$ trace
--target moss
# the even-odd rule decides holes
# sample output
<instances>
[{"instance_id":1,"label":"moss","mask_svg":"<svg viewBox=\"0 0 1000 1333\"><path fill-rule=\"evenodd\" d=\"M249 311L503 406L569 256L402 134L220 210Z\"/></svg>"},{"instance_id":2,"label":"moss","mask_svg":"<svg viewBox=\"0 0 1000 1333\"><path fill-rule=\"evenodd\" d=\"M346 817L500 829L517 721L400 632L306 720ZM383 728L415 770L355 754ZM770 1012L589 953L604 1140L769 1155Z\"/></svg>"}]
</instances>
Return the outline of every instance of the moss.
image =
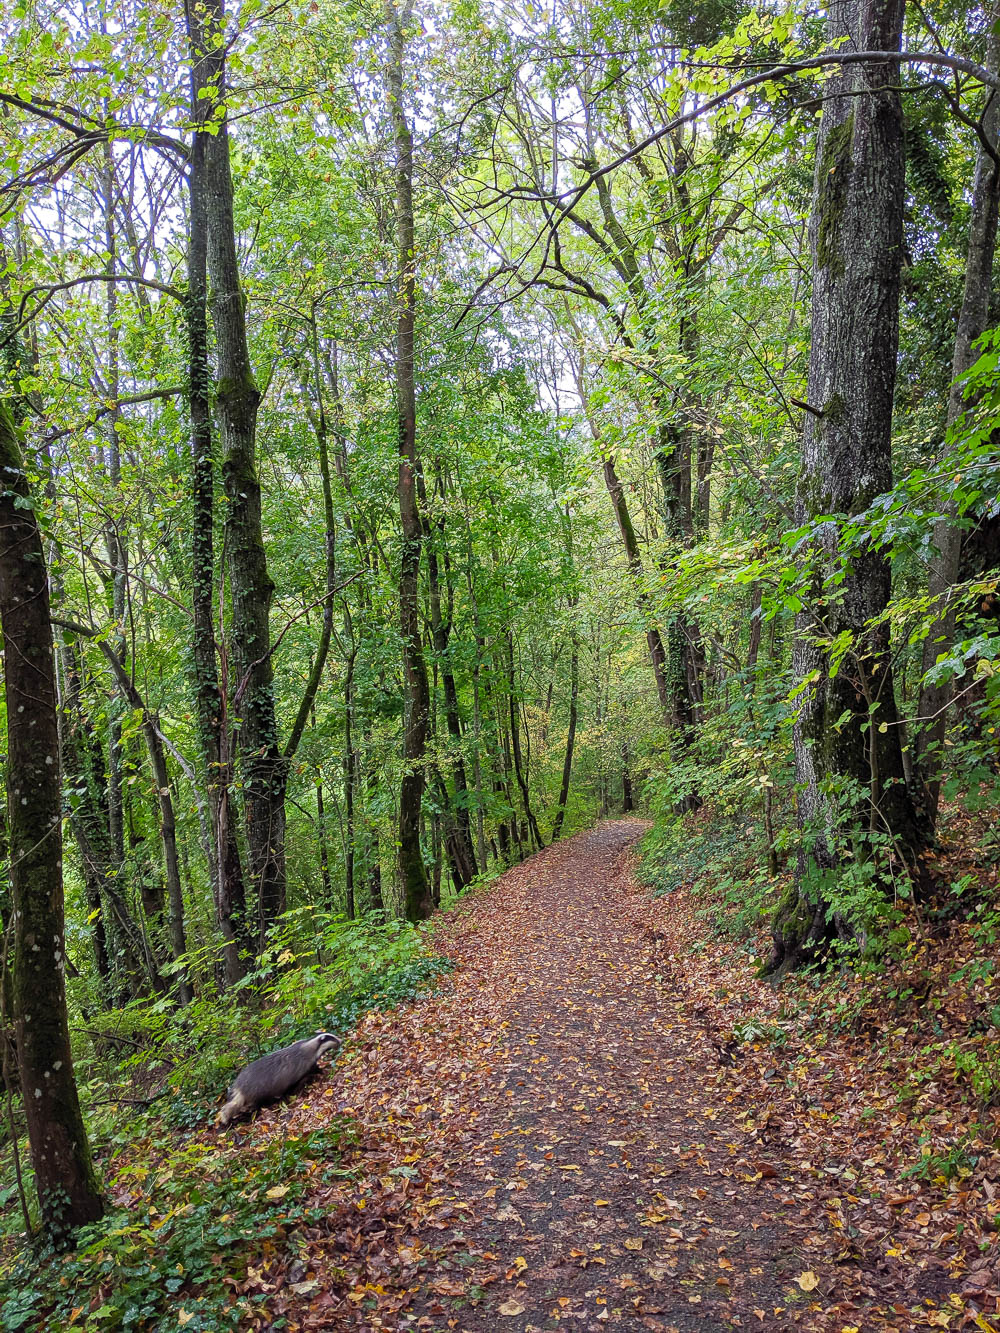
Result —
<instances>
[{"instance_id":1,"label":"moss","mask_svg":"<svg viewBox=\"0 0 1000 1333\"><path fill-rule=\"evenodd\" d=\"M775 935L780 935L787 945L803 942L812 922L812 910L802 897L796 884L792 883L787 887L776 906L772 920L772 929Z\"/></svg>"},{"instance_id":2,"label":"moss","mask_svg":"<svg viewBox=\"0 0 1000 1333\"><path fill-rule=\"evenodd\" d=\"M847 404L842 394L834 393L823 406L823 421L825 427L835 427L845 422L848 414Z\"/></svg>"},{"instance_id":3,"label":"moss","mask_svg":"<svg viewBox=\"0 0 1000 1333\"><path fill-rule=\"evenodd\" d=\"M836 277L845 272L845 260L839 244L840 223L847 197L849 178L852 166L852 153L854 129L853 109L843 122L829 130L824 143L818 177L817 201L818 223L816 256L819 268L829 268Z\"/></svg>"}]
</instances>

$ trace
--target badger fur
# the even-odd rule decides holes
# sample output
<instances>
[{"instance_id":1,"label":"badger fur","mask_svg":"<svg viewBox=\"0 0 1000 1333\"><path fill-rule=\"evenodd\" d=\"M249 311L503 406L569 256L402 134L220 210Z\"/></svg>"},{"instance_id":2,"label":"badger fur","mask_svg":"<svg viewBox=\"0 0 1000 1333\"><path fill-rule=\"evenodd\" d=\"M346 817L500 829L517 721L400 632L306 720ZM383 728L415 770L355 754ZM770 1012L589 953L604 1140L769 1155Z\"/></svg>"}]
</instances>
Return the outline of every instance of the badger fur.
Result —
<instances>
[{"instance_id":1,"label":"badger fur","mask_svg":"<svg viewBox=\"0 0 1000 1333\"><path fill-rule=\"evenodd\" d=\"M290 1089L315 1070L320 1056L329 1049L339 1049L342 1040L332 1033L321 1031L316 1036L296 1042L284 1048L274 1051L250 1064L237 1075L227 1092L227 1100L219 1112L216 1123L225 1129L238 1115L255 1110L266 1101L284 1096Z\"/></svg>"}]
</instances>

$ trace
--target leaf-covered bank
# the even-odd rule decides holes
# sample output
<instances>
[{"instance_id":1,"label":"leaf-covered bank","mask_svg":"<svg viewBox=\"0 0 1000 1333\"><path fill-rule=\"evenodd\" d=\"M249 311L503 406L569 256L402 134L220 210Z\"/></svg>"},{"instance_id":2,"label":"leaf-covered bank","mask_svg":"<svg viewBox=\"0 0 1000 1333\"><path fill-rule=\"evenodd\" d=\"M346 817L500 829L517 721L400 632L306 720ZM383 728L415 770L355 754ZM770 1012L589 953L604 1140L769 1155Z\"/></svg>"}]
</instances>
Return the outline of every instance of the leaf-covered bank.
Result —
<instances>
[{"instance_id":1,"label":"leaf-covered bank","mask_svg":"<svg viewBox=\"0 0 1000 1333\"><path fill-rule=\"evenodd\" d=\"M318 1185L356 1173L349 1159L357 1138L352 1121L330 1111L341 1069L318 1075L296 1094L327 1112L306 1133L270 1135L269 1126L288 1109L276 1106L226 1134L212 1128L214 1113L232 1073L259 1055L326 1027L349 1039L366 1014L392 1010L434 987L453 965L431 949L424 933L403 923L309 918L315 939L307 951L295 952L301 922L289 918L261 968L244 981L240 1006L221 1007L213 994L197 999L180 1014L168 1003L134 1005L91 1033L95 1054L77 1065L83 1102L110 1204L103 1219L80 1233L74 1253L64 1256L37 1242L34 1251L23 1245L16 1205L16 1184L8 1158L2 1180L4 1215L0 1285L0 1328L5 1330L66 1328L148 1330L176 1325L201 1333L246 1327L263 1295L248 1296L254 1270L272 1263L294 1268L303 1230L320 1222L324 1213L311 1197ZM24 1184L30 1198L31 1180L26 1170Z\"/></svg>"}]
</instances>

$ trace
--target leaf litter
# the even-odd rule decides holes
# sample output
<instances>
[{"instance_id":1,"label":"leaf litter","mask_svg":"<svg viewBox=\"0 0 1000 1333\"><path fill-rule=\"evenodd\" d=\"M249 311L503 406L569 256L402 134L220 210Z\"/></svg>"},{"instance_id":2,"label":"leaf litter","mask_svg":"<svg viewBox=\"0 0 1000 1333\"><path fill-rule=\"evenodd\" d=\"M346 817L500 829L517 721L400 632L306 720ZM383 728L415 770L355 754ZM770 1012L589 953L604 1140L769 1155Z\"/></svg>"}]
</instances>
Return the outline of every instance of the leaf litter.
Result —
<instances>
[{"instance_id":1,"label":"leaf litter","mask_svg":"<svg viewBox=\"0 0 1000 1333\"><path fill-rule=\"evenodd\" d=\"M739 1328L857 1333L878 1329L971 1328L1000 1333L996 1215L1000 1176L995 1140L983 1143L975 1166L948 1179L902 1175L918 1137L911 1119L892 1105L890 1081L869 1040L835 1042L821 1023L776 1048L733 1035L778 1022L788 1000L757 979L748 961L710 941L687 892L654 901L634 877L634 844L647 825L620 819L549 848L441 915L434 941L457 965L438 991L390 1014L368 1014L336 1069L316 1079L303 1099L258 1119L255 1132L300 1136L337 1114L358 1136L343 1176L316 1189L325 1220L294 1235L295 1262L278 1253L251 1271L244 1294L261 1300L261 1328L282 1317L288 1330L593 1330L615 1327L664 1333Z\"/></svg>"}]
</instances>

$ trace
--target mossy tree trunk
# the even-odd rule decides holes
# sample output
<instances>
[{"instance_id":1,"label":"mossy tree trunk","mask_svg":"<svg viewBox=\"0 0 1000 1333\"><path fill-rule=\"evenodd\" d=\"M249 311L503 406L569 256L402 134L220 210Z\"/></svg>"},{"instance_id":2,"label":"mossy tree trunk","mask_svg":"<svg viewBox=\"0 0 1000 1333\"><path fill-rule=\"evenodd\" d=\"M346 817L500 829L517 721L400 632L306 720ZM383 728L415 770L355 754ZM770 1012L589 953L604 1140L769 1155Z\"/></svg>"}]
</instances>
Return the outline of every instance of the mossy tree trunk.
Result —
<instances>
[{"instance_id":1,"label":"mossy tree trunk","mask_svg":"<svg viewBox=\"0 0 1000 1333\"><path fill-rule=\"evenodd\" d=\"M231 594L232 671L234 686L231 709L236 713L243 781L245 825L250 877L258 893L260 948L286 904L285 814L288 762L278 743L270 621L274 585L268 571L261 516L261 496L256 457L256 425L260 394L251 368L235 231L234 200L226 110L226 50L225 15L222 0L209 0L186 7L192 56L213 129L200 137L207 241L207 266L212 289L211 310L217 345L218 373L216 398L222 444L224 487L228 503L225 527Z\"/></svg>"},{"instance_id":2,"label":"mossy tree trunk","mask_svg":"<svg viewBox=\"0 0 1000 1333\"><path fill-rule=\"evenodd\" d=\"M428 732L430 695L419 622L419 575L423 543L423 527L418 504L414 346L416 286L415 234L413 196L413 141L404 103L405 27L413 11L410 2L401 14L389 0L386 7L390 51L387 75L389 104L395 153L398 324L397 328L396 377L399 452L398 491L401 525L401 546L399 588L400 619L405 685L404 754L405 769L399 796L398 859L405 915L411 922L431 916L435 905L424 863L420 837L421 809L425 783L425 750Z\"/></svg>"},{"instance_id":3,"label":"mossy tree trunk","mask_svg":"<svg viewBox=\"0 0 1000 1333\"><path fill-rule=\"evenodd\" d=\"M897 72L892 64L875 62L844 68L828 84L818 143L811 231L813 298L808 400L796 517L803 524L830 514L858 514L892 486L891 431L896 364L904 179L903 131ZM797 618L793 664L797 680L805 685L793 736L803 842L796 887L774 915L771 972L792 968L821 950L833 932L850 932L819 888L820 872L837 868L843 836L889 835L898 854L911 863L921 845L921 828L904 777L887 626L873 624L888 606L891 567L884 549L865 547L841 570L836 521L821 525L807 554L815 570L809 603ZM835 0L828 13L830 41L846 40L846 49L894 51L900 48L904 0ZM837 672L830 671L830 643L841 634L850 636L850 649ZM846 815L831 792L846 787L864 794L864 802Z\"/></svg>"},{"instance_id":4,"label":"mossy tree trunk","mask_svg":"<svg viewBox=\"0 0 1000 1333\"><path fill-rule=\"evenodd\" d=\"M7 405L0 400L0 621L4 642L4 677L7 711L7 774L9 851L14 920L13 998L19 1071L33 1168L42 1219L54 1243L65 1244L77 1226L101 1217L104 1207L94 1174L72 1066L65 989L65 950L61 836L62 802L52 626L46 563L13 418Z\"/></svg>"},{"instance_id":5,"label":"mossy tree trunk","mask_svg":"<svg viewBox=\"0 0 1000 1333\"><path fill-rule=\"evenodd\" d=\"M209 364L207 257L208 251L208 224L205 187L206 161L212 132L208 127L213 99L201 95L211 89L212 65L202 47L205 39L198 21L188 10L188 23L192 52L190 81L192 118L195 127L188 170L189 211L186 310L189 368L189 406L191 429L191 472L192 644L193 684L198 731L212 824L212 868L216 920L222 937L226 984L233 985L244 976L251 949L247 917L246 893L232 792L233 771L227 698L220 681L215 634L215 580L216 462L211 407L211 372Z\"/></svg>"}]
</instances>

